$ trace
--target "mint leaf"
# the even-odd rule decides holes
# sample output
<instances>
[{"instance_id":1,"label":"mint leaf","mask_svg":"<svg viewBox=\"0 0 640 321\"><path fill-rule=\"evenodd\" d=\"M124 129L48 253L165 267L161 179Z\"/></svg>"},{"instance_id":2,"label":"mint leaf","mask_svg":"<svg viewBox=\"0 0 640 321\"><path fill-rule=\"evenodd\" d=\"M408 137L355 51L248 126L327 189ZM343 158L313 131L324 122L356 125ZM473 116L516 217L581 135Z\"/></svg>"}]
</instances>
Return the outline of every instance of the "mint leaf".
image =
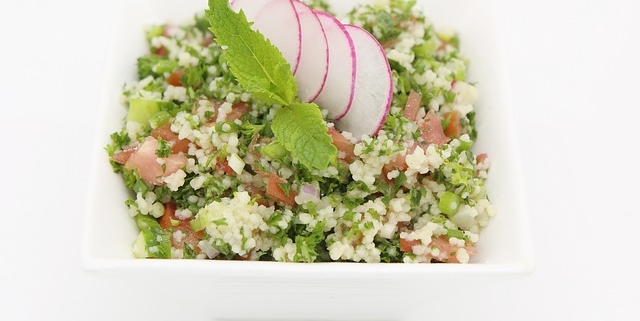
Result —
<instances>
[{"instance_id":1,"label":"mint leaf","mask_svg":"<svg viewBox=\"0 0 640 321\"><path fill-rule=\"evenodd\" d=\"M289 106L278 111L271 125L272 130L277 139L290 151L293 157L309 168L314 168L323 170L327 168L330 163L334 162L337 158L337 149L333 144L331 138L327 133L327 129L323 122L322 115L317 105L312 103L300 103L296 102Z\"/></svg>"},{"instance_id":2,"label":"mint leaf","mask_svg":"<svg viewBox=\"0 0 640 321\"><path fill-rule=\"evenodd\" d=\"M281 52L274 46L259 32L252 29L243 12L235 13L229 6L227 0L209 0L209 9L205 12L210 24L210 30L215 34L217 43L226 47L225 56L231 71L243 88L265 102L272 104L279 104L283 106L276 115L271 126L274 135L291 154L296 159L307 168L326 169L330 163L335 162L337 158L337 150L327 132L320 109L316 104L294 102L297 92L297 84L289 65L283 57Z\"/></svg>"},{"instance_id":3,"label":"mint leaf","mask_svg":"<svg viewBox=\"0 0 640 321\"><path fill-rule=\"evenodd\" d=\"M230 8L227 0L209 0L209 9L204 12L210 24L210 30L215 34L217 43L226 47L226 58L231 71L243 88L265 102L272 104L291 105L297 93L297 86L289 64L283 57L280 51L260 33L252 29L243 12L237 13Z\"/></svg>"}]
</instances>

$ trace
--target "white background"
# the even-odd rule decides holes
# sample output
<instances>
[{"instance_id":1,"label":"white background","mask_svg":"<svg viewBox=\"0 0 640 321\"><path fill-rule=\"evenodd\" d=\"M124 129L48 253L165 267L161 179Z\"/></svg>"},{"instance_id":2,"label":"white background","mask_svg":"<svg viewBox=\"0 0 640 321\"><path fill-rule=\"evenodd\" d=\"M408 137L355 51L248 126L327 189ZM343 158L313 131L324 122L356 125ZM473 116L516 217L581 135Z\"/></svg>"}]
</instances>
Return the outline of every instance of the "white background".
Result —
<instances>
[{"instance_id":1,"label":"white background","mask_svg":"<svg viewBox=\"0 0 640 321\"><path fill-rule=\"evenodd\" d=\"M640 301L640 278L638 240L640 229L640 161L637 157L640 74L640 4L636 1L612 0L516 1L500 0L513 105L536 258L536 271L528 277L472 290L461 301L455 300L441 309L455 311L448 320L637 320L637 306ZM97 108L113 6L109 1L94 2L74 0L0 1L0 176L0 320L127 320L127 310L155 308L135 306L136 283L129 288L88 277L80 267L80 244L93 132L97 122Z\"/></svg>"}]
</instances>

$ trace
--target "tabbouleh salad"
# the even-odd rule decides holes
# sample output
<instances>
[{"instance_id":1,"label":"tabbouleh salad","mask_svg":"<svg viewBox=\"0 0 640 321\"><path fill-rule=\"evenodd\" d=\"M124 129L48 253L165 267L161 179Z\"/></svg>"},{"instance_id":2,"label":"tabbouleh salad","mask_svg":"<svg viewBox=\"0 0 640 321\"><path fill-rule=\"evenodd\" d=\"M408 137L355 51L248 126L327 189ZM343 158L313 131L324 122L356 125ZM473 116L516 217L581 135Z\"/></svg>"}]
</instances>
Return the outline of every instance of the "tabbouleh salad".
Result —
<instances>
[{"instance_id":1,"label":"tabbouleh salad","mask_svg":"<svg viewBox=\"0 0 640 321\"><path fill-rule=\"evenodd\" d=\"M438 31L411 0L366 1L339 19L367 29L384 48L393 76L393 102L381 130L374 136L353 137L349 132L341 131L325 116L322 123L337 150L337 157L322 169L306 166L275 138L271 124L281 106L263 102L241 86L227 64L225 47L218 44L204 12L181 24L166 23L149 27L146 32L149 51L137 59L137 80L124 84L122 96L128 111L124 126L111 136L111 142L106 148L114 171L120 174L132 195L124 204L141 231L133 244L133 253L137 258L222 259L297 262L351 261L356 262L425 262L467 263L474 255L481 230L488 225L495 211L484 189L490 162L486 154L474 154L471 148L477 136L474 120L477 89L467 78L468 62L459 50L459 39L455 33ZM324 1L307 1L311 6L331 11Z\"/></svg>"}]
</instances>

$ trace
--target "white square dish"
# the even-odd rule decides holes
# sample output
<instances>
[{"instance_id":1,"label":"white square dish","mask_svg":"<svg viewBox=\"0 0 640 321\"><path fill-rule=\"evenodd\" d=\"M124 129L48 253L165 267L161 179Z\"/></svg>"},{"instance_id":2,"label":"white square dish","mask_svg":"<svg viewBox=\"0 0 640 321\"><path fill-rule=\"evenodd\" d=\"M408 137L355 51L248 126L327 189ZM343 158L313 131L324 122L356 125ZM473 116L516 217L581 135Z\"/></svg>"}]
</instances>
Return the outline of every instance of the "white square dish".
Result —
<instances>
[{"instance_id":1,"label":"white square dish","mask_svg":"<svg viewBox=\"0 0 640 321\"><path fill-rule=\"evenodd\" d=\"M149 319L170 319L178 316L193 320L285 319L402 320L410 316L412 309L398 309L399 305L420 308L420 303L432 295L444 296L452 284L462 286L526 274L533 270L533 255L511 113L512 108L506 83L499 36L491 1L452 0L430 0L418 1L437 28L449 27L459 32L462 51L471 61L469 79L477 82L480 95L477 105L477 127L479 134L475 149L490 154L492 166L486 188L499 214L481 234L477 255L470 264L369 264L347 263L289 264L284 263L186 260L142 260L133 258L131 246L137 234L137 229L124 204L128 194L120 176L113 172L103 147L109 143L109 135L121 128L126 109L119 101L123 83L135 78L135 61L146 49L143 29L147 26L170 21L178 22L206 8L207 0L137 0L121 1L112 33L104 80L90 176L89 195L83 239L83 264L86 271L97 272L97 276L130 278L132 284L153 283L157 278L182 280L161 286L149 286L149 291L185 291L193 295L175 300L194 303L201 308L150 312ZM356 1L332 1L345 6ZM229 310L227 306L251 308ZM383 299L385 304L370 305ZM424 291L428 287L439 291Z\"/></svg>"}]
</instances>

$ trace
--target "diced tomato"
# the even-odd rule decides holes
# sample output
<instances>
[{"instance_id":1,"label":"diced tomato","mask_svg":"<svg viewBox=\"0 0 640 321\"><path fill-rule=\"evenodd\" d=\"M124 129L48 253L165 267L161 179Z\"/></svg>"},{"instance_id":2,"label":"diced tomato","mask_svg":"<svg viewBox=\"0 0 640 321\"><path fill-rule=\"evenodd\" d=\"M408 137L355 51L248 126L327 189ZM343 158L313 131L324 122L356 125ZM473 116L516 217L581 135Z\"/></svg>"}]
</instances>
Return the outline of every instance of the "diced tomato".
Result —
<instances>
[{"instance_id":1,"label":"diced tomato","mask_svg":"<svg viewBox=\"0 0 640 321\"><path fill-rule=\"evenodd\" d=\"M171 241L173 247L179 249L183 249L185 243L189 245L194 251L197 255L201 252L198 244L200 240L204 237L204 230L199 231L195 232L191 229L189 225L189 221L182 221L181 225L175 228L176 232L178 230L182 231L183 236L179 243L172 234Z\"/></svg>"},{"instance_id":2,"label":"diced tomato","mask_svg":"<svg viewBox=\"0 0 640 321\"><path fill-rule=\"evenodd\" d=\"M166 80L167 83L173 86L182 86L181 79L182 75L182 71L180 70L175 70L174 72L170 74L170 75Z\"/></svg>"},{"instance_id":3,"label":"diced tomato","mask_svg":"<svg viewBox=\"0 0 640 321\"><path fill-rule=\"evenodd\" d=\"M183 250L185 242L194 250L196 254L201 253L197 243L204 237L204 231L194 232L190 226L190 219L184 220L180 220L175 214L177 206L174 202L164 203L165 211L158 221L160 225L163 229L169 229L173 232L180 231L184 234L178 243L172 232L171 239L172 247ZM176 222L178 222L177 226L172 225Z\"/></svg>"},{"instance_id":4,"label":"diced tomato","mask_svg":"<svg viewBox=\"0 0 640 321\"><path fill-rule=\"evenodd\" d=\"M236 174L234 170L230 167L226 158L221 160L218 156L218 162L217 160L216 166L228 175L234 175Z\"/></svg>"},{"instance_id":5,"label":"diced tomato","mask_svg":"<svg viewBox=\"0 0 640 321\"><path fill-rule=\"evenodd\" d=\"M172 146L172 151L175 153L179 153L181 152L186 154L188 152L189 148L190 141L187 139L182 139L175 141Z\"/></svg>"},{"instance_id":6,"label":"diced tomato","mask_svg":"<svg viewBox=\"0 0 640 321\"><path fill-rule=\"evenodd\" d=\"M166 56L167 54L167 52L164 46L160 46L162 47L157 48L155 51L156 54L160 56Z\"/></svg>"},{"instance_id":7,"label":"diced tomato","mask_svg":"<svg viewBox=\"0 0 640 321\"><path fill-rule=\"evenodd\" d=\"M393 181L394 180L388 178L388 174L392 171L398 169L396 170L404 171L407 169L406 160L405 156L399 154L394 160L384 165L382 171L382 175L384 180L388 183L392 183Z\"/></svg>"},{"instance_id":8,"label":"diced tomato","mask_svg":"<svg viewBox=\"0 0 640 321\"><path fill-rule=\"evenodd\" d=\"M176 207L176 203L171 202L163 204L165 209L162 217L160 217L159 222L160 226L164 229L168 228L173 226L172 225L171 220L177 220L175 216Z\"/></svg>"},{"instance_id":9,"label":"diced tomato","mask_svg":"<svg viewBox=\"0 0 640 321\"><path fill-rule=\"evenodd\" d=\"M427 144L435 144L441 146L446 143L450 141L450 139L444 133L442 126L441 121L439 117L435 112L431 110L427 114L424 119L419 122L419 126L421 130L422 134L421 136Z\"/></svg>"},{"instance_id":10,"label":"diced tomato","mask_svg":"<svg viewBox=\"0 0 640 321\"><path fill-rule=\"evenodd\" d=\"M409 119L415 121L417 117L418 112L421 107L422 96L417 91L411 90L408 97L403 111L403 115Z\"/></svg>"},{"instance_id":11,"label":"diced tomato","mask_svg":"<svg viewBox=\"0 0 640 321\"><path fill-rule=\"evenodd\" d=\"M207 47L213 43L213 37L212 35L208 35L203 39L202 46L206 48Z\"/></svg>"},{"instance_id":12,"label":"diced tomato","mask_svg":"<svg viewBox=\"0 0 640 321\"><path fill-rule=\"evenodd\" d=\"M265 198L266 196L264 191L253 184L250 184L246 186L245 190L248 192L252 199L256 199L256 202L260 205L268 206L268 202Z\"/></svg>"},{"instance_id":13,"label":"diced tomato","mask_svg":"<svg viewBox=\"0 0 640 321\"><path fill-rule=\"evenodd\" d=\"M155 138L161 138L169 142L178 140L178 135L171 130L171 126L170 123L166 123L160 127L156 128L151 131L150 135Z\"/></svg>"},{"instance_id":14,"label":"diced tomato","mask_svg":"<svg viewBox=\"0 0 640 321\"><path fill-rule=\"evenodd\" d=\"M226 119L228 121L233 121L239 119L245 114L250 111L250 109L248 105L244 102L237 102L239 103L234 103L232 106L232 110L231 112L227 114Z\"/></svg>"},{"instance_id":15,"label":"diced tomato","mask_svg":"<svg viewBox=\"0 0 640 321\"><path fill-rule=\"evenodd\" d=\"M445 236L437 236L439 237L434 237L429 245L430 246L438 248L440 251L440 255L434 258L442 262L451 263L459 263L455 253L461 248L450 243L448 238ZM477 251L475 244L466 243L464 247L470 257L476 255Z\"/></svg>"},{"instance_id":16,"label":"diced tomato","mask_svg":"<svg viewBox=\"0 0 640 321\"><path fill-rule=\"evenodd\" d=\"M287 182L277 175L272 172L269 176L266 193L269 197L280 203L293 206L295 203L295 198L297 195L293 190L289 190L286 194L281 187L280 184Z\"/></svg>"},{"instance_id":17,"label":"diced tomato","mask_svg":"<svg viewBox=\"0 0 640 321\"><path fill-rule=\"evenodd\" d=\"M400 251L405 252L411 252L413 251L412 247L421 243L419 240L407 240L403 238L400 238Z\"/></svg>"},{"instance_id":18,"label":"diced tomato","mask_svg":"<svg viewBox=\"0 0 640 321\"><path fill-rule=\"evenodd\" d=\"M354 144L349 141L337 130L333 127L328 128L328 134L331 136L333 143L339 151L345 154L344 160L349 163L351 163L355 157L354 150Z\"/></svg>"},{"instance_id":19,"label":"diced tomato","mask_svg":"<svg viewBox=\"0 0 640 321\"><path fill-rule=\"evenodd\" d=\"M444 114L444 118L449 120L448 126L447 127L444 131L444 133L447 137L452 138L458 138L461 134L462 129L460 123L460 118L459 113L455 111L451 111Z\"/></svg>"},{"instance_id":20,"label":"diced tomato","mask_svg":"<svg viewBox=\"0 0 640 321\"><path fill-rule=\"evenodd\" d=\"M124 150L114 153L114 154L111 159L117 163L122 164L126 164L126 163L130 157L135 151L137 149L133 148L129 148L129 149Z\"/></svg>"},{"instance_id":21,"label":"diced tomato","mask_svg":"<svg viewBox=\"0 0 640 321\"><path fill-rule=\"evenodd\" d=\"M152 130L150 135L155 138L161 138L171 143L172 145L172 151L175 153L184 152L182 153L187 153L189 148L190 141L186 139L179 139L179 136L171 130L169 122L162 126Z\"/></svg>"},{"instance_id":22,"label":"diced tomato","mask_svg":"<svg viewBox=\"0 0 640 321\"><path fill-rule=\"evenodd\" d=\"M479 164L483 162L487 159L488 155L485 153L481 153L476 156L476 164Z\"/></svg>"}]
</instances>

